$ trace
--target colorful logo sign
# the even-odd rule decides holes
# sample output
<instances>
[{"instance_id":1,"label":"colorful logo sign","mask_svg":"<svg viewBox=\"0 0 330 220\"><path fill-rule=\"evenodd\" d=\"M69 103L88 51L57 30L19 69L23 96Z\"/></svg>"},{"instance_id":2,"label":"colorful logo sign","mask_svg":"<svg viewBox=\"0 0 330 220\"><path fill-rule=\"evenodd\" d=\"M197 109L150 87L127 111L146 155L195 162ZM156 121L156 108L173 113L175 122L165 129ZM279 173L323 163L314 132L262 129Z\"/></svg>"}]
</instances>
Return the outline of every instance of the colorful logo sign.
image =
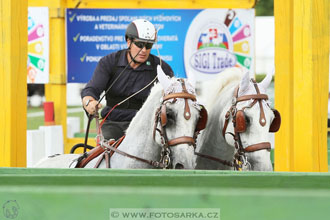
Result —
<instances>
[{"instance_id":1,"label":"colorful logo sign","mask_svg":"<svg viewBox=\"0 0 330 220\"><path fill-rule=\"evenodd\" d=\"M236 62L236 56L230 52L229 46L232 48L232 43L229 32L227 30L223 25L219 24L208 24L205 28L200 34L197 44L197 50L192 55L190 59L190 63L193 68L198 71L211 74L220 72L226 68L235 66Z\"/></svg>"},{"instance_id":2,"label":"colorful logo sign","mask_svg":"<svg viewBox=\"0 0 330 220\"><path fill-rule=\"evenodd\" d=\"M27 83L48 83L49 76L49 40L48 25L49 27L48 18L48 8L44 7L28 7L28 51L27 74Z\"/></svg>"},{"instance_id":3,"label":"colorful logo sign","mask_svg":"<svg viewBox=\"0 0 330 220\"><path fill-rule=\"evenodd\" d=\"M237 66L254 73L252 58L253 60L253 43L254 41L252 33L253 33L254 10L222 10L206 9L197 15L190 25L186 38L184 55L186 72L188 74L195 74L198 80L210 79L227 68Z\"/></svg>"}]
</instances>

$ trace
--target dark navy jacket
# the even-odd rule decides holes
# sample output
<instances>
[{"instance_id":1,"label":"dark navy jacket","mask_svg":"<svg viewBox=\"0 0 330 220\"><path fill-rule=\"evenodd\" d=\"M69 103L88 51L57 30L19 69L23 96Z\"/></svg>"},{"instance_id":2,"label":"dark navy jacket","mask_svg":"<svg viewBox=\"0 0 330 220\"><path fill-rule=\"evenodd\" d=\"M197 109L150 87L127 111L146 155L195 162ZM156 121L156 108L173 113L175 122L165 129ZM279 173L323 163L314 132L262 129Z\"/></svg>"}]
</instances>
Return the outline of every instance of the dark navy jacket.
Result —
<instances>
[{"instance_id":1,"label":"dark navy jacket","mask_svg":"<svg viewBox=\"0 0 330 220\"><path fill-rule=\"evenodd\" d=\"M145 86L154 79L157 74L157 66L160 62L159 58L151 54L150 54L147 61L134 69L129 65L114 84L106 96L107 104L102 110L101 115L104 118L113 106L139 90ZM98 63L92 78L81 92L81 97L90 96L99 101L100 96L103 91L106 91L111 84L128 64L127 55L127 50L121 50L104 56ZM149 87L113 110L107 119L114 121L131 121L140 107L147 98L150 92L151 86ZM162 67L165 73L166 74L172 77L174 75L170 66L162 60Z\"/></svg>"}]
</instances>

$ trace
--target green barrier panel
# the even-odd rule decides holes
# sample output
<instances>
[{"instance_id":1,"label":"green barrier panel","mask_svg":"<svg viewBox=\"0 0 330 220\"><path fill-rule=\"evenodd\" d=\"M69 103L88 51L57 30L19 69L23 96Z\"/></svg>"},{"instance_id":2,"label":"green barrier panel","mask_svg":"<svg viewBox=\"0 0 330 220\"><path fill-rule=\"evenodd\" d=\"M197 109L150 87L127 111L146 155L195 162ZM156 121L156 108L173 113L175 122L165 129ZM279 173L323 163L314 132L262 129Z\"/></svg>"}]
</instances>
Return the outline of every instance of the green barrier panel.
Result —
<instances>
[{"instance_id":1,"label":"green barrier panel","mask_svg":"<svg viewBox=\"0 0 330 220\"><path fill-rule=\"evenodd\" d=\"M89 169L38 169L0 168L0 215L0 219L11 217L18 219L118 219L256 219L328 219L330 215L330 173L322 173L235 172L227 171L141 170ZM113 215L113 208L124 208L124 210L131 211L127 208L139 208L139 210L158 210L153 218L122 218ZM205 218L196 218L196 215L184 215L186 208L195 213L204 213L211 209L211 215ZM173 207L177 213L181 213L180 218L173 218ZM220 215L212 215L219 211Z\"/></svg>"}]
</instances>

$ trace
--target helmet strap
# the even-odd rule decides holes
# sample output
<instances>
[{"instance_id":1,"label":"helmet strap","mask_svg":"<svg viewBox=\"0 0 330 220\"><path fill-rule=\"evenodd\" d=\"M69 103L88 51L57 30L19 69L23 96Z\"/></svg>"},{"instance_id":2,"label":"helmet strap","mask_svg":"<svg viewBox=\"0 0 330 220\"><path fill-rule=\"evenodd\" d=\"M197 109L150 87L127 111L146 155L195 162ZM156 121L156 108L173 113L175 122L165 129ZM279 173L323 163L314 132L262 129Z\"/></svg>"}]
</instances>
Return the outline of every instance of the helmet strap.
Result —
<instances>
[{"instance_id":1,"label":"helmet strap","mask_svg":"<svg viewBox=\"0 0 330 220\"><path fill-rule=\"evenodd\" d=\"M130 56L130 57L135 64L141 64L141 62L135 60L131 53L130 49L128 52Z\"/></svg>"},{"instance_id":2,"label":"helmet strap","mask_svg":"<svg viewBox=\"0 0 330 220\"><path fill-rule=\"evenodd\" d=\"M132 39L128 48L128 52L132 61L136 64L141 64L141 62L135 60L135 59L132 55L130 49L131 49L132 41L133 43Z\"/></svg>"}]
</instances>

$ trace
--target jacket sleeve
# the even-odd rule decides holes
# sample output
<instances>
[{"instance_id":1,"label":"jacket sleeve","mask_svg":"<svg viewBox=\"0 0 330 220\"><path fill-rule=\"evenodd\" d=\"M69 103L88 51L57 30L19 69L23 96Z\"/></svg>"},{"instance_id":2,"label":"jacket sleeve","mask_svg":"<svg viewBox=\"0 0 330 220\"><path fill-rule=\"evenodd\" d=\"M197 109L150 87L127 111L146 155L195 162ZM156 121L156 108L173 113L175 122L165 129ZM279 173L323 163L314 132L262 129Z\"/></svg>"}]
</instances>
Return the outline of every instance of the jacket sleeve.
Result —
<instances>
[{"instance_id":1,"label":"jacket sleeve","mask_svg":"<svg viewBox=\"0 0 330 220\"><path fill-rule=\"evenodd\" d=\"M91 79L86 85L84 89L82 90L81 94L81 98L82 98L86 96L91 96L97 100L100 98L100 94L105 90L107 89L107 84L111 78L111 68L112 70L114 64L110 61L114 62L111 55L106 55L108 56L103 57L98 63L94 71L93 75Z\"/></svg>"}]
</instances>

